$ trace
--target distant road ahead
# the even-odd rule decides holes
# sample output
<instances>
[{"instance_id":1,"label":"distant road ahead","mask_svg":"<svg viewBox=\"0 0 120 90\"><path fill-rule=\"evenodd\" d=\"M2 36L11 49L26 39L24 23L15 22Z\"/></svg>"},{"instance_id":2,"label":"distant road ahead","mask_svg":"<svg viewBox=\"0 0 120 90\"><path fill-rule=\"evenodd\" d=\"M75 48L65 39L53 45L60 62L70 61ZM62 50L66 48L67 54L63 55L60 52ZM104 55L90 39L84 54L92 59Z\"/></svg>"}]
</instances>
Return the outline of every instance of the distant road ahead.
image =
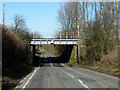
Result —
<instances>
[{"instance_id":1,"label":"distant road ahead","mask_svg":"<svg viewBox=\"0 0 120 90\"><path fill-rule=\"evenodd\" d=\"M44 63L42 66L38 67L23 80L21 81L22 83L18 86L16 87L19 88L25 89L28 88L86 88L86 90L93 90L90 88L105 88L108 90L107 88L112 88L109 90L117 90L118 89L111 89L113 88L118 88L118 79L114 77L110 76L95 72L92 71L79 68L76 68L64 67L60 64L62 63ZM51 57L53 54L47 53L43 53L45 54L41 55L46 57L49 56Z\"/></svg>"}]
</instances>

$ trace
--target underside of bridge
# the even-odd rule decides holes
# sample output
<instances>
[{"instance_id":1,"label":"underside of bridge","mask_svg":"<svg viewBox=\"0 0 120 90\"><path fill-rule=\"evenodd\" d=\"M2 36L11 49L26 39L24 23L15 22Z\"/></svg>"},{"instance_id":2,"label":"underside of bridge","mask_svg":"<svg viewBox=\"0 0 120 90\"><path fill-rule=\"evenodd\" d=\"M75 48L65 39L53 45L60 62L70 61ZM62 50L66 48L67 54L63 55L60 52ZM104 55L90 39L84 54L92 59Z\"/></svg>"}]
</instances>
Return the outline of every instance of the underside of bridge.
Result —
<instances>
[{"instance_id":1,"label":"underside of bridge","mask_svg":"<svg viewBox=\"0 0 120 90\"><path fill-rule=\"evenodd\" d=\"M74 46L75 45L61 45L64 47L62 49L64 50L61 50L61 53L59 57L47 57L48 60L49 61L44 63L68 63L71 55L72 50ZM45 61L43 59L45 58L42 58L35 56L36 50L36 45L30 45L32 46L33 56L33 63L35 67L41 59L41 61ZM43 63L45 62L40 62Z\"/></svg>"},{"instance_id":2,"label":"underside of bridge","mask_svg":"<svg viewBox=\"0 0 120 90\"><path fill-rule=\"evenodd\" d=\"M77 47L76 53L77 51L77 56L78 60L77 60L79 64L80 59L80 44L83 45L81 44L82 42L83 41L77 38L71 38L73 39L68 38L62 39L64 38L57 38L59 39L55 38L40 38L38 39L32 39L28 42L32 47L33 45L33 60L35 65L37 62L37 60L35 56L35 50L36 52L35 47L37 45L59 45L59 47L63 46L61 49L60 53L61 51L61 53L59 57L53 57L55 58L50 57L46 59L48 59L48 63L68 63L68 62L70 58L73 47L75 44L78 48L79 47L78 49Z\"/></svg>"}]
</instances>

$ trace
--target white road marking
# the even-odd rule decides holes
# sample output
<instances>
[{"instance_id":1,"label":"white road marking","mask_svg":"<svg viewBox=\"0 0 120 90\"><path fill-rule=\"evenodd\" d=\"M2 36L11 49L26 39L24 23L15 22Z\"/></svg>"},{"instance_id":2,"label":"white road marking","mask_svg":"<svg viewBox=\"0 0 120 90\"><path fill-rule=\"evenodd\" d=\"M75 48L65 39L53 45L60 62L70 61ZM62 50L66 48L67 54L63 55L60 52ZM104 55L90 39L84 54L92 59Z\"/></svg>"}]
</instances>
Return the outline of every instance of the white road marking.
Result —
<instances>
[{"instance_id":1,"label":"white road marking","mask_svg":"<svg viewBox=\"0 0 120 90\"><path fill-rule=\"evenodd\" d=\"M35 73L37 71L39 67L33 72L33 73L26 83L25 84L22 89L23 90L24 90L24 89L31 79Z\"/></svg>"},{"instance_id":2,"label":"white road marking","mask_svg":"<svg viewBox=\"0 0 120 90\"><path fill-rule=\"evenodd\" d=\"M69 67L69 65L61 63L62 66L65 67Z\"/></svg>"},{"instance_id":3,"label":"white road marking","mask_svg":"<svg viewBox=\"0 0 120 90\"><path fill-rule=\"evenodd\" d=\"M23 81L30 75L28 74L27 76L22 79L19 83L19 84L23 83ZM18 85L14 88L18 88L19 85Z\"/></svg>"},{"instance_id":4,"label":"white road marking","mask_svg":"<svg viewBox=\"0 0 120 90\"><path fill-rule=\"evenodd\" d=\"M18 86L14 87L17 88L18 88Z\"/></svg>"},{"instance_id":5,"label":"white road marking","mask_svg":"<svg viewBox=\"0 0 120 90\"><path fill-rule=\"evenodd\" d=\"M83 84L83 83L79 78L78 80L83 86L89 90L92 90L90 89L89 89L87 85ZM75 77L71 74L64 71L59 68L59 69L65 73L66 74L73 78Z\"/></svg>"},{"instance_id":6,"label":"white road marking","mask_svg":"<svg viewBox=\"0 0 120 90\"><path fill-rule=\"evenodd\" d=\"M53 67L54 67L52 62L51 64L50 62L50 66Z\"/></svg>"},{"instance_id":7,"label":"white road marking","mask_svg":"<svg viewBox=\"0 0 120 90\"><path fill-rule=\"evenodd\" d=\"M22 79L19 83L19 84L23 83L23 79L24 81L28 76L28 75ZM17 88L18 88L18 86L14 87Z\"/></svg>"},{"instance_id":8,"label":"white road marking","mask_svg":"<svg viewBox=\"0 0 120 90\"><path fill-rule=\"evenodd\" d=\"M41 53L40 57L44 56L42 55Z\"/></svg>"},{"instance_id":9,"label":"white road marking","mask_svg":"<svg viewBox=\"0 0 120 90\"><path fill-rule=\"evenodd\" d=\"M89 90L90 90L87 85L83 84L83 83L79 78L78 80L83 86Z\"/></svg>"},{"instance_id":10,"label":"white road marking","mask_svg":"<svg viewBox=\"0 0 120 90\"><path fill-rule=\"evenodd\" d=\"M20 85L23 81L22 79L20 82Z\"/></svg>"},{"instance_id":11,"label":"white road marking","mask_svg":"<svg viewBox=\"0 0 120 90\"><path fill-rule=\"evenodd\" d=\"M61 63L62 66L65 67L65 65Z\"/></svg>"},{"instance_id":12,"label":"white road marking","mask_svg":"<svg viewBox=\"0 0 120 90\"><path fill-rule=\"evenodd\" d=\"M71 74L67 73L67 75L68 75L73 78L75 77Z\"/></svg>"}]
</instances>

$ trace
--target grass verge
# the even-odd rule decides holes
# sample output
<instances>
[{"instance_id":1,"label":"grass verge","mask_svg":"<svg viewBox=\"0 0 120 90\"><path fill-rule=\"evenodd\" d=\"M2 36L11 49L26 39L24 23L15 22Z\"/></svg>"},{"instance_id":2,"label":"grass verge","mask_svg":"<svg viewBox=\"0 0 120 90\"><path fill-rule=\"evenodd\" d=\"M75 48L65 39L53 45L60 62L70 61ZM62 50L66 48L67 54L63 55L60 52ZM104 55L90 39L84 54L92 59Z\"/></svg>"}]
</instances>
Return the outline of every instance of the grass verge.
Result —
<instances>
[{"instance_id":1,"label":"grass verge","mask_svg":"<svg viewBox=\"0 0 120 90\"><path fill-rule=\"evenodd\" d=\"M73 65L77 64L77 58L75 58L72 56L71 56L69 61L69 65L71 66L75 66Z\"/></svg>"},{"instance_id":2,"label":"grass verge","mask_svg":"<svg viewBox=\"0 0 120 90\"><path fill-rule=\"evenodd\" d=\"M72 55L69 62L72 67L76 67L83 68L95 71L107 74L108 75L115 76L116 77L120 77L120 73L118 67L118 50L116 50L111 52L107 55L104 55L101 60L102 61L95 61L91 63L88 63L86 59L86 61L80 61L80 64L77 64L77 59L74 59Z\"/></svg>"}]
</instances>

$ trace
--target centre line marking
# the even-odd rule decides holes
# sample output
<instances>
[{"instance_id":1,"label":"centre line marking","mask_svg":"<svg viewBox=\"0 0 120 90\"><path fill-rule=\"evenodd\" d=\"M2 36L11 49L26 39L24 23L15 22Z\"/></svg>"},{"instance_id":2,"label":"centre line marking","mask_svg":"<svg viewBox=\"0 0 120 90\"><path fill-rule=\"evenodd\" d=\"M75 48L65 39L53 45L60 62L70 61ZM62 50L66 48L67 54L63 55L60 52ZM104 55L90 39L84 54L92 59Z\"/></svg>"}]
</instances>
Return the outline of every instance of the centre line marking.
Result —
<instances>
[{"instance_id":1,"label":"centre line marking","mask_svg":"<svg viewBox=\"0 0 120 90\"><path fill-rule=\"evenodd\" d=\"M90 90L87 85L83 84L83 83L79 78L78 80L83 86L89 90Z\"/></svg>"},{"instance_id":2,"label":"centre line marking","mask_svg":"<svg viewBox=\"0 0 120 90\"><path fill-rule=\"evenodd\" d=\"M79 78L78 80L83 86L89 90L90 90L92 89L88 88L88 86L84 84L83 83ZM64 71L59 68L59 70L63 71L63 72L73 78L75 77L73 75L68 73Z\"/></svg>"},{"instance_id":3,"label":"centre line marking","mask_svg":"<svg viewBox=\"0 0 120 90\"><path fill-rule=\"evenodd\" d=\"M75 77L71 74L67 73L66 73L68 75L73 78Z\"/></svg>"}]
</instances>

